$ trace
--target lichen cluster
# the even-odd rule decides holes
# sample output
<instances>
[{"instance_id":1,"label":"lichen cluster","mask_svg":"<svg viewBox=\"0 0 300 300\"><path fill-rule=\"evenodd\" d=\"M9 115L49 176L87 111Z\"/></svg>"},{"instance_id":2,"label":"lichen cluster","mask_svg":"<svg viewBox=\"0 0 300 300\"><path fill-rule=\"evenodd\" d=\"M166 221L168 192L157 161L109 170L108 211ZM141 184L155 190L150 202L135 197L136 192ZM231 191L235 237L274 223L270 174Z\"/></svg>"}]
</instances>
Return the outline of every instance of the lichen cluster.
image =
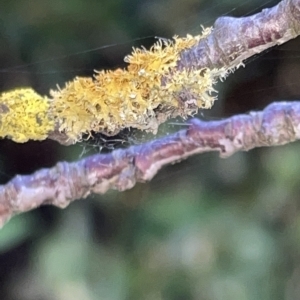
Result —
<instances>
[{"instance_id":1,"label":"lichen cluster","mask_svg":"<svg viewBox=\"0 0 300 300\"><path fill-rule=\"evenodd\" d=\"M0 96L0 137L8 136L18 142L24 142L30 139L40 140L46 138L48 133L55 129L65 133L71 141L75 142L81 139L84 134L92 134L92 132L100 132L107 135L114 135L124 128L131 127L149 131L156 132L158 125L168 118L180 115L186 117L195 113L198 108L211 108L215 97L211 95L217 71L208 69L196 70L177 70L176 66L179 59L180 52L195 45L199 40L211 32L207 28L201 36L188 36L184 38L175 37L172 41L159 40L150 50L143 49L134 49L131 55L127 56L125 60L128 64L127 69L119 69L112 71L96 71L94 78L76 77L73 81L66 83L65 87L50 91L50 97L41 97L31 89L21 89L5 93Z\"/></svg>"},{"instance_id":2,"label":"lichen cluster","mask_svg":"<svg viewBox=\"0 0 300 300\"><path fill-rule=\"evenodd\" d=\"M17 142L22 143L31 139L36 140L42 140L46 139L48 134L54 127L54 121L50 116L50 101L46 98L44 98L29 88L23 88L4 93L0 97L0 137L8 137Z\"/></svg>"}]
</instances>

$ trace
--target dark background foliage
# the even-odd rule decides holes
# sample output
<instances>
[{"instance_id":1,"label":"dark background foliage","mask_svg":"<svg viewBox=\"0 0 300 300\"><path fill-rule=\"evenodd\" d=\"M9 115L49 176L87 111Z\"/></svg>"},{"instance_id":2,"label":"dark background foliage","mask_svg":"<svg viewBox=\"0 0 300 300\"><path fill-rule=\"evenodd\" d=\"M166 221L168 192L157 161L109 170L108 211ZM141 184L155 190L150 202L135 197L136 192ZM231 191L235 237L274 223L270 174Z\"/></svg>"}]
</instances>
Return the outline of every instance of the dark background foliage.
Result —
<instances>
[{"instance_id":1,"label":"dark background foliage","mask_svg":"<svg viewBox=\"0 0 300 300\"><path fill-rule=\"evenodd\" d=\"M225 160L212 153L193 157L179 164L164 168L150 183L139 184L131 190L122 193L110 192L103 196L95 195L85 200L76 201L64 210L52 207L45 207L13 218L0 232L0 298L10 300L31 299L117 299L168 299L172 300L205 299L239 300L248 299L298 299L300 276L300 251L299 177L300 173L299 142L283 147L257 149L247 153L238 153ZM277 2L226 0L222 1L186 0L147 1L127 0L51 0L9 1L1 0L0 21L0 90L4 91L17 87L30 86L43 94L77 76L91 76L94 69L124 67L123 58L135 46L150 46L157 36L170 38L173 34L199 33L200 24L210 26L219 15L243 16L251 14ZM300 40L297 39L247 61L246 67L238 70L224 82L218 85L219 99L212 110L199 113L199 117L209 120L261 109L273 101L299 99L300 90L298 80L300 73L299 47ZM66 148L51 141L16 144L8 140L0 140L1 183L5 183L16 174L27 174L44 167L50 167L60 160L73 161L100 150L104 139L90 142ZM131 134L125 133L119 137L124 143L112 141L107 146L119 147L142 142L152 137L135 132ZM168 123L161 127L160 135L179 130L181 126ZM117 45L90 51L96 48L111 44Z\"/></svg>"}]
</instances>

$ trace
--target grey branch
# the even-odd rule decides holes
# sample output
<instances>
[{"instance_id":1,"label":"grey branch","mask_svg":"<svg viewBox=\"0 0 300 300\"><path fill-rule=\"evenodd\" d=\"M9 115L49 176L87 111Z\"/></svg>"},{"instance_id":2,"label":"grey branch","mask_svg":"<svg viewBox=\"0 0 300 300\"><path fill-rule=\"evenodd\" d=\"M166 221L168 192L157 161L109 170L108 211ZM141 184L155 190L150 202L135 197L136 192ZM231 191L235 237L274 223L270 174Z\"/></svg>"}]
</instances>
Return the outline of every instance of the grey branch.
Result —
<instances>
[{"instance_id":1,"label":"grey branch","mask_svg":"<svg viewBox=\"0 0 300 300\"><path fill-rule=\"evenodd\" d=\"M87 197L91 193L102 194L111 189L122 191L132 188L136 182L144 182L152 179L157 172L165 165L177 162L196 154L213 151L218 151L222 157L227 157L238 151L247 151L256 147L282 145L300 139L300 102L280 102L269 105L264 111L235 116L224 120L204 122L197 119L192 119L187 129L166 137L161 138L142 145L129 147L128 149L116 150L109 154L98 154L73 163L61 162L51 169L42 169L31 175L23 176L18 175L8 183L0 187L0 226L3 226L8 219L15 214L30 210L44 204L49 204L64 208L74 200Z\"/></svg>"},{"instance_id":2,"label":"grey branch","mask_svg":"<svg viewBox=\"0 0 300 300\"><path fill-rule=\"evenodd\" d=\"M248 58L274 46L282 44L296 37L300 34L300 0L283 0L277 5L271 8L262 10L263 11L252 16L239 18L227 17L221 17L216 20L213 32L205 39L200 41L197 45L192 48L182 52L178 66L179 69L186 68L220 68L224 67L229 68L235 68Z\"/></svg>"},{"instance_id":3,"label":"grey branch","mask_svg":"<svg viewBox=\"0 0 300 300\"><path fill-rule=\"evenodd\" d=\"M51 169L42 169L31 175L23 176L17 176L6 184L0 187L0 227L4 225L13 215L33 209L41 205L49 204L64 208L73 200L87 197L91 193L103 194L110 189L122 191L132 188L136 183L151 180L156 173L165 165L180 161L192 155L212 151L219 151L222 157L226 157L238 151L246 151L256 147L281 145L295 141L300 138L300 102L282 102L270 105L264 111L243 115L235 116L225 120L205 122L195 119L191 120L188 128L177 133L139 146L134 146L124 150L116 150L109 154L99 154L73 163L61 162ZM236 67L249 57L275 45L284 43L300 34L300 0L284 0L276 6L250 17L240 18L221 17L216 22L212 34L188 51L183 52L177 65L179 69L183 68L224 67L228 69Z\"/></svg>"}]
</instances>

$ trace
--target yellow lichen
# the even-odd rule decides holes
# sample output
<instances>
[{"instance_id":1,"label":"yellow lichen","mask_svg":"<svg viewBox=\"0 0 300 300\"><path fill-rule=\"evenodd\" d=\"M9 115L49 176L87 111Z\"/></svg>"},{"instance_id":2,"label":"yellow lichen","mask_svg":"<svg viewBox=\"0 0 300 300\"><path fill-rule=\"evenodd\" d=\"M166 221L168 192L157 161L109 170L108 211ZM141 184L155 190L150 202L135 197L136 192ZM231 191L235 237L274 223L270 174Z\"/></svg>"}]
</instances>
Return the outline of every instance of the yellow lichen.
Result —
<instances>
[{"instance_id":1,"label":"yellow lichen","mask_svg":"<svg viewBox=\"0 0 300 300\"><path fill-rule=\"evenodd\" d=\"M54 122L49 117L49 113L50 109L49 100L40 96L30 88L24 88L22 89L17 89L10 92L3 93L0 97L0 137L8 137L17 142L23 143L31 139L36 140L44 140L50 131L54 129Z\"/></svg>"},{"instance_id":2,"label":"yellow lichen","mask_svg":"<svg viewBox=\"0 0 300 300\"><path fill-rule=\"evenodd\" d=\"M1 129L0 137L9 136L15 141L24 142L30 139L40 140L46 138L48 133L55 128L67 135L70 140L75 142L81 139L83 135L98 132L108 135L115 135L122 129L130 127L156 132L159 124L171 117L180 116L184 118L197 112L198 108L210 108L215 99L211 94L215 78L219 76L220 70L203 69L199 70L177 70L176 67L181 51L191 47L201 39L210 33L210 29L206 29L201 36L180 38L176 36L172 41L160 40L152 46L151 50L141 49L133 49L132 54L124 58L128 65L126 69L119 69L112 71L97 71L93 78L78 77L67 83L64 88L50 91L50 98L44 98L35 93L32 89L20 89L0 95L0 105Z\"/></svg>"},{"instance_id":3,"label":"yellow lichen","mask_svg":"<svg viewBox=\"0 0 300 300\"><path fill-rule=\"evenodd\" d=\"M93 79L78 77L73 81L66 84L65 88L50 92L53 100L53 110L60 130L66 133L70 139L78 141L84 133L88 133L92 131L101 132L107 135L114 135L124 128L131 127L156 132L159 124L167 118L179 115L183 117L193 114L200 108L210 108L215 98L210 94L213 90L215 71L206 69L201 70L177 71L176 66L181 51L192 46L211 31L206 29L204 35L194 37L189 35L184 38L174 37L173 41L160 40L149 50L143 49L133 49L133 53L125 58L129 66L125 69L118 69L114 71L103 71L97 72ZM187 102L182 102L183 98L187 98Z\"/></svg>"}]
</instances>

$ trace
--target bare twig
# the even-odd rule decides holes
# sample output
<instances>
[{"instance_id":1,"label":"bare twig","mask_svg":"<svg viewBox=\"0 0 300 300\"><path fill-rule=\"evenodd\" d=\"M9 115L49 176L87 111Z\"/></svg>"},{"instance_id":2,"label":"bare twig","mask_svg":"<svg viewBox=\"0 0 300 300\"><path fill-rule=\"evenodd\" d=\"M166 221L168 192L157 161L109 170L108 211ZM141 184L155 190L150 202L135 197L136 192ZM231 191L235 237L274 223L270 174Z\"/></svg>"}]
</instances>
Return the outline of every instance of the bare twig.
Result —
<instances>
[{"instance_id":1,"label":"bare twig","mask_svg":"<svg viewBox=\"0 0 300 300\"><path fill-rule=\"evenodd\" d=\"M216 20L213 32L206 38L190 49L183 51L178 64L179 69L188 68L201 68L205 67L212 68L233 68L239 65L248 58L276 45L282 44L296 37L300 34L300 0L283 0L277 5L271 8L262 10L263 11L252 16L239 18L227 17L221 17Z\"/></svg>"},{"instance_id":2,"label":"bare twig","mask_svg":"<svg viewBox=\"0 0 300 300\"><path fill-rule=\"evenodd\" d=\"M91 193L103 194L110 189L122 191L132 188L136 183L151 180L156 173L165 165L180 161L192 155L212 151L219 151L222 157L227 157L238 151L246 151L256 147L282 145L300 139L300 102L282 102L269 105L263 112L253 112L248 115L240 115L219 121L203 122L197 119L192 119L188 129L180 131L173 135L161 138L139 146L133 146L127 149L114 151L110 154L98 154L73 163L61 162L51 169L42 169L31 175L23 176L17 176L5 185L0 187L0 227L13 215L30 210L44 204L49 204L64 208L73 200L87 197Z\"/></svg>"}]
</instances>

